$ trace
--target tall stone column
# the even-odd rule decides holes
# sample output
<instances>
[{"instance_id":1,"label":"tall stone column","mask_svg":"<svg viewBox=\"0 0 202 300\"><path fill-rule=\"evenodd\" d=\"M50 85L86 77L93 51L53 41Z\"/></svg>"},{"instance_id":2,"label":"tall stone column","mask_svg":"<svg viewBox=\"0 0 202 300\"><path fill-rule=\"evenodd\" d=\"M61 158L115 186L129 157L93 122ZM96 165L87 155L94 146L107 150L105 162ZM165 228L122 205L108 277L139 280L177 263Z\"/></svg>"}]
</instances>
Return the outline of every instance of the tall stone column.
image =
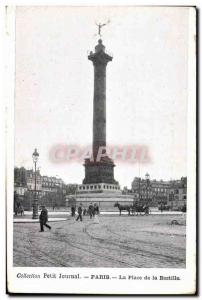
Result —
<instances>
[{"instance_id":1,"label":"tall stone column","mask_svg":"<svg viewBox=\"0 0 202 300\"><path fill-rule=\"evenodd\" d=\"M92 149L94 161L93 162L88 159L85 160L85 178L82 183L100 183L104 182L114 184L118 184L114 179L114 164L112 160L107 156L103 157L100 161L97 161L97 155L100 147L106 147L106 71L107 63L112 60L112 56L111 56L105 52L105 47L102 43L102 39L99 39L98 44L95 48L95 52L90 52L88 59L93 62L94 70L94 88L93 111L93 142Z\"/></svg>"},{"instance_id":2,"label":"tall stone column","mask_svg":"<svg viewBox=\"0 0 202 300\"><path fill-rule=\"evenodd\" d=\"M112 57L105 53L105 48L102 43L102 40L100 39L97 46L95 48L95 53L91 53L87 58L92 61L94 66L94 90L93 113L93 151L94 159L96 159L98 150L100 146L106 146L106 67L108 62L112 60Z\"/></svg>"}]
</instances>

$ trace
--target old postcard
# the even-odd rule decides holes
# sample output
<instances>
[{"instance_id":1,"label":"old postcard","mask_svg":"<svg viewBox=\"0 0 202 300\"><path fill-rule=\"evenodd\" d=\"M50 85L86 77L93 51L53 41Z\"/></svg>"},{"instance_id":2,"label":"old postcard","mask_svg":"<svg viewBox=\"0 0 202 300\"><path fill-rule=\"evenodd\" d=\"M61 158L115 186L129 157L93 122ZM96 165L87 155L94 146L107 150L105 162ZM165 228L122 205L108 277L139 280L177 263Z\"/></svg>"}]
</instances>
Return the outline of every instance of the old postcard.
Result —
<instances>
[{"instance_id":1,"label":"old postcard","mask_svg":"<svg viewBox=\"0 0 202 300\"><path fill-rule=\"evenodd\" d=\"M7 6L6 11L7 82L6 91L8 119L7 125L7 293L83 294L98 294L117 295L144 294L179 295L196 293L196 52L196 7L158 6L19 6L13 7Z\"/></svg>"}]
</instances>

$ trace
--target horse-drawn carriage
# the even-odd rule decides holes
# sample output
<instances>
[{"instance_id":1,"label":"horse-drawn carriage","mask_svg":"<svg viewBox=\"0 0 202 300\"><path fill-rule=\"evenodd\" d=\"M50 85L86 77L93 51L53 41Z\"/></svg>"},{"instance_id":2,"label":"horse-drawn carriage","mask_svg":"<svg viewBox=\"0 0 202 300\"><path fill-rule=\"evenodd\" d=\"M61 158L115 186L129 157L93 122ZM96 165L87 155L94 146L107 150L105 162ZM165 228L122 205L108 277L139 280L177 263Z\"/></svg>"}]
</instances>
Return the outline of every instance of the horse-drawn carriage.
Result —
<instances>
[{"instance_id":1,"label":"horse-drawn carriage","mask_svg":"<svg viewBox=\"0 0 202 300\"><path fill-rule=\"evenodd\" d=\"M141 204L141 205L136 203L130 204L132 205L126 204L123 205L116 202L114 205L115 208L116 206L119 210L120 214L120 216L122 211L127 211L128 213L128 215L149 215L150 209L149 211L149 206L145 204Z\"/></svg>"}]
</instances>

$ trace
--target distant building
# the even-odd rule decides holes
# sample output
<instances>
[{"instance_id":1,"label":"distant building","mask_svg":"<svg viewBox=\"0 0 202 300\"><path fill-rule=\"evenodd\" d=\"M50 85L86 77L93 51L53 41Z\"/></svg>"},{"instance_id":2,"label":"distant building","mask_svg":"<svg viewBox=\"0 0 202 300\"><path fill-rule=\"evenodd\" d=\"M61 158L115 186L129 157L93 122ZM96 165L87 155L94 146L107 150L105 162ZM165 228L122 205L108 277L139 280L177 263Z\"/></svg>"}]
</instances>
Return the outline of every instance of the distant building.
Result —
<instances>
[{"instance_id":1,"label":"distant building","mask_svg":"<svg viewBox=\"0 0 202 300\"><path fill-rule=\"evenodd\" d=\"M44 194L52 192L57 192L58 189L64 189L65 192L65 185L62 179L55 177L41 176L42 192L42 194Z\"/></svg>"},{"instance_id":2,"label":"distant building","mask_svg":"<svg viewBox=\"0 0 202 300\"><path fill-rule=\"evenodd\" d=\"M26 186L26 169L23 167L19 168L15 167L14 170L14 181L16 185L21 186Z\"/></svg>"},{"instance_id":3,"label":"distant building","mask_svg":"<svg viewBox=\"0 0 202 300\"><path fill-rule=\"evenodd\" d=\"M173 208L171 209L176 209L177 207L181 207L187 204L187 178L185 177L183 177L179 180L175 180L170 182L170 190L168 200L168 204Z\"/></svg>"},{"instance_id":4,"label":"distant building","mask_svg":"<svg viewBox=\"0 0 202 300\"><path fill-rule=\"evenodd\" d=\"M187 195L187 178L183 177L179 180L172 180L168 181L158 180L151 180L147 181L146 179L138 178L140 177L135 177L131 185L132 191L134 195L134 200L136 201L147 202L151 204L149 205L156 206L168 206L172 209L176 209L182 207L186 205Z\"/></svg>"},{"instance_id":5,"label":"distant building","mask_svg":"<svg viewBox=\"0 0 202 300\"><path fill-rule=\"evenodd\" d=\"M39 170L37 170L36 175L36 191L38 195L39 205L41 202L47 205L58 206L65 204L65 196L69 186L65 184L61 178L50 176L42 176ZM14 172L14 189L19 197L20 201L24 203L24 205L30 207L32 206L33 194L35 191L35 173L32 169L27 171L24 167L19 168L15 167Z\"/></svg>"},{"instance_id":6,"label":"distant building","mask_svg":"<svg viewBox=\"0 0 202 300\"><path fill-rule=\"evenodd\" d=\"M14 191L16 192L20 199L22 198L27 190L26 172L26 169L22 167L23 168L15 168L14 171Z\"/></svg>"},{"instance_id":7,"label":"distant building","mask_svg":"<svg viewBox=\"0 0 202 300\"><path fill-rule=\"evenodd\" d=\"M36 175L36 190L41 193L43 194L53 192L57 192L57 189L60 188L64 189L65 192L66 190L66 186L62 179L60 178L47 176L43 176L41 175L39 170L37 170ZM23 167L19 168L15 168L14 171L14 185L16 189L15 189L17 192L17 188L20 192L20 187L22 191L22 187L29 191L34 191L35 189L35 172L31 169L32 170L27 170Z\"/></svg>"},{"instance_id":8,"label":"distant building","mask_svg":"<svg viewBox=\"0 0 202 300\"><path fill-rule=\"evenodd\" d=\"M35 172L32 170L26 170L26 175L27 189L30 191L34 191L35 189ZM41 177L40 172L38 169L36 172L36 189L39 194L42 190L42 181Z\"/></svg>"},{"instance_id":9,"label":"distant building","mask_svg":"<svg viewBox=\"0 0 202 300\"><path fill-rule=\"evenodd\" d=\"M135 201L148 202L153 204L155 198L156 199L158 198L154 196L158 195L157 194L157 190L159 194L160 193L159 186L155 180L153 185L152 182L152 181L144 179L139 177L135 177L133 181L131 186L133 194L134 194L134 199Z\"/></svg>"}]
</instances>

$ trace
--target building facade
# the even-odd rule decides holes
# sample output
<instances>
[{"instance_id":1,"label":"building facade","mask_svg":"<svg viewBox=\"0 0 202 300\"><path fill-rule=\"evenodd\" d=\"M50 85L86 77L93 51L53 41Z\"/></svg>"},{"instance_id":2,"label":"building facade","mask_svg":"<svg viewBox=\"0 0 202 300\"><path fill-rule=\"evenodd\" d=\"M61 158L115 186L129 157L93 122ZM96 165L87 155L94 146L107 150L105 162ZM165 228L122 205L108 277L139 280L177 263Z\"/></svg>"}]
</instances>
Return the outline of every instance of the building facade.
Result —
<instances>
[{"instance_id":1,"label":"building facade","mask_svg":"<svg viewBox=\"0 0 202 300\"><path fill-rule=\"evenodd\" d=\"M51 176L42 176L39 170L37 170L36 175L36 192L38 197L39 205L44 204L48 206L65 206L65 197L68 192L68 185L65 184L61 178ZM23 167L19 168L14 168L14 190L16 193L20 202L23 204L25 208L31 208L35 191L35 172L31 169L32 170L27 170Z\"/></svg>"},{"instance_id":2,"label":"building facade","mask_svg":"<svg viewBox=\"0 0 202 300\"><path fill-rule=\"evenodd\" d=\"M186 205L187 197L187 178L183 177L179 180L172 180L168 181L158 180L148 180L137 177L135 177L132 183L131 188L132 192L134 195L134 200L139 201L150 204L151 206L166 207L175 210L182 207Z\"/></svg>"},{"instance_id":3,"label":"building facade","mask_svg":"<svg viewBox=\"0 0 202 300\"><path fill-rule=\"evenodd\" d=\"M185 177L183 177L179 180L177 180L171 181L170 186L170 190L168 199L168 203L172 208L174 210L178 208L176 207L181 207L186 206L187 202L187 178Z\"/></svg>"},{"instance_id":4,"label":"building facade","mask_svg":"<svg viewBox=\"0 0 202 300\"><path fill-rule=\"evenodd\" d=\"M26 177L27 189L30 191L34 191L35 189L35 173L32 169L30 170L26 170ZM39 170L37 170L36 175L36 189L38 193L41 193L42 189L42 180L41 175Z\"/></svg>"}]
</instances>

